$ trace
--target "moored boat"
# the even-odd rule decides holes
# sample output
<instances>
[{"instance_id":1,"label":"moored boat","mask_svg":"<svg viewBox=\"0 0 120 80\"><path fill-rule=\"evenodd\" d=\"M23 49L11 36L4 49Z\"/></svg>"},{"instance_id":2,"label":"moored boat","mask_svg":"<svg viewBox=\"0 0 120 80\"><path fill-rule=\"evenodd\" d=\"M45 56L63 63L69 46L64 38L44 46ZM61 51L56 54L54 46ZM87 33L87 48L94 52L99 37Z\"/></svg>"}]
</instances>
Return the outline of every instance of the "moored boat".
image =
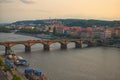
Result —
<instances>
[{"instance_id":1,"label":"moored boat","mask_svg":"<svg viewBox=\"0 0 120 80\"><path fill-rule=\"evenodd\" d=\"M42 72L41 70L35 70L32 68L26 68L24 72L25 77L29 80L48 80L46 76L45 78L45 76Z\"/></svg>"},{"instance_id":2,"label":"moored boat","mask_svg":"<svg viewBox=\"0 0 120 80\"><path fill-rule=\"evenodd\" d=\"M23 66L29 66L29 62L22 57L21 56L17 56L17 58L14 62L15 65L20 66L20 65Z\"/></svg>"}]
</instances>

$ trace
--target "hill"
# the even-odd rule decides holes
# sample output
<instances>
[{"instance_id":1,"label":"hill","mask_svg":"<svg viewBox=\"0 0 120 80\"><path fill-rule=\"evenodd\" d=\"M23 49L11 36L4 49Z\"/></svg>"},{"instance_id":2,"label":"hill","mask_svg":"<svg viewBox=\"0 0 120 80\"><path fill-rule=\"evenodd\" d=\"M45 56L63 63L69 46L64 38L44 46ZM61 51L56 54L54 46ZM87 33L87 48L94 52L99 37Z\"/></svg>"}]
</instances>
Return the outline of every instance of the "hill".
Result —
<instances>
[{"instance_id":1,"label":"hill","mask_svg":"<svg viewBox=\"0 0 120 80\"><path fill-rule=\"evenodd\" d=\"M35 25L40 25L44 26L45 25L54 24L56 22L61 22L63 25L71 27L76 26L86 27L99 26L105 26L112 27L116 27L120 26L120 21L112 21L98 20L94 20L90 19L92 20L78 19L53 19L49 20L50 19L46 20L30 20L18 21L11 24L18 25L32 25L37 26Z\"/></svg>"}]
</instances>

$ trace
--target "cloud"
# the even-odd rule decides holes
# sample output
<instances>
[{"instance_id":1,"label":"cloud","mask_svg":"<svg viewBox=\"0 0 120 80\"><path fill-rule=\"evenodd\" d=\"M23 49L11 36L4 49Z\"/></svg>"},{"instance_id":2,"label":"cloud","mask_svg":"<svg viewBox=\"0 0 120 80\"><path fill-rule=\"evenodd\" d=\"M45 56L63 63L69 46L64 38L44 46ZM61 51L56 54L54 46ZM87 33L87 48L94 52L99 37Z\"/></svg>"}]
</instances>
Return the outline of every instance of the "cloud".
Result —
<instances>
[{"instance_id":1,"label":"cloud","mask_svg":"<svg viewBox=\"0 0 120 80\"><path fill-rule=\"evenodd\" d=\"M17 0L19 1L26 4L34 3L36 0ZM14 2L16 0L0 0L0 3L7 3Z\"/></svg>"},{"instance_id":2,"label":"cloud","mask_svg":"<svg viewBox=\"0 0 120 80\"><path fill-rule=\"evenodd\" d=\"M27 4L32 3L34 3L34 1L32 0L19 0L22 2Z\"/></svg>"},{"instance_id":3,"label":"cloud","mask_svg":"<svg viewBox=\"0 0 120 80\"><path fill-rule=\"evenodd\" d=\"M9 3L13 1L14 0L0 0L0 3Z\"/></svg>"}]
</instances>

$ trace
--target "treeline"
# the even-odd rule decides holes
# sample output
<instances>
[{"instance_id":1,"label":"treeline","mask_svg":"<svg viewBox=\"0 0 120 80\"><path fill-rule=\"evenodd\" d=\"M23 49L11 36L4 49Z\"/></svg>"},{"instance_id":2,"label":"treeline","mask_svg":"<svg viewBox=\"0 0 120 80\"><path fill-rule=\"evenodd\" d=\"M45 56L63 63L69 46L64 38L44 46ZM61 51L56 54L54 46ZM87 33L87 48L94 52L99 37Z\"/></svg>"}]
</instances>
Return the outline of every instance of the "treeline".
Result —
<instances>
[{"instance_id":1,"label":"treeline","mask_svg":"<svg viewBox=\"0 0 120 80\"><path fill-rule=\"evenodd\" d=\"M23 28L21 29L16 33L26 33L33 34L44 33L36 29L27 29Z\"/></svg>"},{"instance_id":2,"label":"treeline","mask_svg":"<svg viewBox=\"0 0 120 80\"><path fill-rule=\"evenodd\" d=\"M96 20L88 20L74 19L64 19L62 20L61 20L64 25L67 26L73 27L74 26L88 27L99 26L105 26L112 27L116 27L120 26L120 21L110 21Z\"/></svg>"},{"instance_id":3,"label":"treeline","mask_svg":"<svg viewBox=\"0 0 120 80\"><path fill-rule=\"evenodd\" d=\"M43 20L26 20L22 21L18 21L11 24L20 25L26 25L24 26L33 25L31 24L39 25L39 24L43 26L46 25L48 25L48 23L47 23Z\"/></svg>"},{"instance_id":4,"label":"treeline","mask_svg":"<svg viewBox=\"0 0 120 80\"><path fill-rule=\"evenodd\" d=\"M12 31L8 28L4 27L0 27L0 32L4 32L9 33Z\"/></svg>"},{"instance_id":5,"label":"treeline","mask_svg":"<svg viewBox=\"0 0 120 80\"><path fill-rule=\"evenodd\" d=\"M54 19L50 20L30 20L22 21L18 21L14 23L11 24L20 25L24 25L22 24L27 25L32 24L36 25L40 25L39 24L43 26L46 25L53 24L55 20L56 21L59 21L57 22L61 21L63 25L71 27L76 26L87 27L100 26L116 27L120 26L120 21L110 21L98 20L94 20L90 19L92 20L78 19Z\"/></svg>"}]
</instances>

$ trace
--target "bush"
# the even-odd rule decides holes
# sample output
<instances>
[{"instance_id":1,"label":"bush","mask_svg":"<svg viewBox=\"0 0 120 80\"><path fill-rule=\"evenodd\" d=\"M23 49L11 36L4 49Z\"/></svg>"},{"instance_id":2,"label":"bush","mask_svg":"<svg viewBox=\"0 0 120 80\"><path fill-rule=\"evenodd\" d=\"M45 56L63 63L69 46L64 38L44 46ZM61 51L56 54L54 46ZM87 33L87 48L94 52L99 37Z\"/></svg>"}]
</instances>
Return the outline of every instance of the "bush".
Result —
<instances>
[{"instance_id":1,"label":"bush","mask_svg":"<svg viewBox=\"0 0 120 80\"><path fill-rule=\"evenodd\" d=\"M20 76L14 75L13 74L13 79L11 80L22 80Z\"/></svg>"},{"instance_id":2,"label":"bush","mask_svg":"<svg viewBox=\"0 0 120 80\"><path fill-rule=\"evenodd\" d=\"M5 72L10 71L11 73L11 69L8 65L4 65L4 70Z\"/></svg>"},{"instance_id":3,"label":"bush","mask_svg":"<svg viewBox=\"0 0 120 80\"><path fill-rule=\"evenodd\" d=\"M3 66L4 64L3 60L0 56L0 66Z\"/></svg>"}]
</instances>

